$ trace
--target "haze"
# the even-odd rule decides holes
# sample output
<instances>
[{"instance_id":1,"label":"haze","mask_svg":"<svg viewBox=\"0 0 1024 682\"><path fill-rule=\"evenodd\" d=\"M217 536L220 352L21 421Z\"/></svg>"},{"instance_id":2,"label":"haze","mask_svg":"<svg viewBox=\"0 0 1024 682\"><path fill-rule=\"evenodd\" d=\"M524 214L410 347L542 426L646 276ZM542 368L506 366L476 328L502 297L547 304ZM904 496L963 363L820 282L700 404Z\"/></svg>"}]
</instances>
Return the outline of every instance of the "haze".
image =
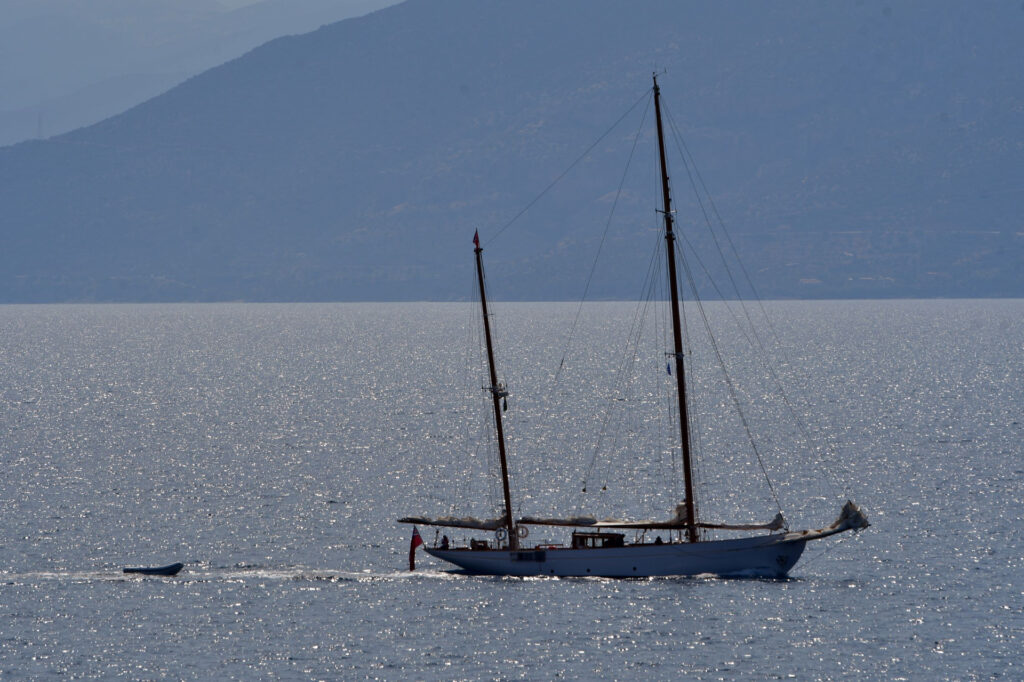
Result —
<instances>
[{"instance_id":1,"label":"haze","mask_svg":"<svg viewBox=\"0 0 1024 682\"><path fill-rule=\"evenodd\" d=\"M638 296L650 256L644 222L655 217L641 160L623 173L631 131L640 130L642 106L537 204L531 201L650 87L651 70L663 70L663 97L762 296L772 298L987 297L1024 296L1024 233L1020 221L1024 165L1024 7L1019 3L973 3L960 0L866 0L862 2L649 0L411 0L339 22L326 15L380 6L319 0L276 0L227 10L209 0L148 0L144 17L133 9L141 0L9 2L0 49L47 78L3 76L1 96L45 98L106 77L105 85L82 89L109 112L102 122L56 136L56 110L30 110L29 137L46 137L0 148L0 302L453 300L466 297L469 238L478 228L487 248L496 299L577 300L602 247L587 296L622 300ZM674 207L681 223L699 227L703 212L677 171ZM188 80L134 107L124 83L158 90L159 78ZM495 243L489 240L526 206L532 209ZM714 240L692 238L692 248L715 247Z\"/></svg>"},{"instance_id":2,"label":"haze","mask_svg":"<svg viewBox=\"0 0 1024 682\"><path fill-rule=\"evenodd\" d=\"M307 32L328 23L363 14L393 4L398 0L144 0L0 0L0 147L28 139L45 138L105 119L159 94L190 77L240 55L277 36Z\"/></svg>"}]
</instances>

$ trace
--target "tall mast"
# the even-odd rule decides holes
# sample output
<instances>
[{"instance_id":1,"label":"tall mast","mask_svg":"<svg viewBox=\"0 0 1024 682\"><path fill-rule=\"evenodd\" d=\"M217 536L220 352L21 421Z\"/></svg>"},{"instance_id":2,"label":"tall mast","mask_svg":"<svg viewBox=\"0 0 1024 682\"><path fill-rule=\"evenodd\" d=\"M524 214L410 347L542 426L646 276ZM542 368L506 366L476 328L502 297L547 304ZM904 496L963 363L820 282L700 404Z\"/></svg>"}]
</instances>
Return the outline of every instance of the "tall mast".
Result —
<instances>
[{"instance_id":1,"label":"tall mast","mask_svg":"<svg viewBox=\"0 0 1024 682\"><path fill-rule=\"evenodd\" d=\"M493 349L486 298L482 260L482 249L479 245L478 233L474 234L476 265L482 310L489 369L490 385L487 389L492 393L494 416L501 469L505 511L505 525L510 549L517 549L518 541L513 523L508 471L502 417L501 400L507 396L507 390L497 382Z\"/></svg>"},{"instance_id":2,"label":"tall mast","mask_svg":"<svg viewBox=\"0 0 1024 682\"><path fill-rule=\"evenodd\" d=\"M687 516L687 536L690 543L699 541L696 523L695 505L693 493L691 443L686 394L685 373L681 326L681 320L675 258L675 238L673 230L673 222L660 103L660 91L655 74L653 86L662 183L666 246L671 297L674 349L681 437L685 482L685 505Z\"/></svg>"}]
</instances>

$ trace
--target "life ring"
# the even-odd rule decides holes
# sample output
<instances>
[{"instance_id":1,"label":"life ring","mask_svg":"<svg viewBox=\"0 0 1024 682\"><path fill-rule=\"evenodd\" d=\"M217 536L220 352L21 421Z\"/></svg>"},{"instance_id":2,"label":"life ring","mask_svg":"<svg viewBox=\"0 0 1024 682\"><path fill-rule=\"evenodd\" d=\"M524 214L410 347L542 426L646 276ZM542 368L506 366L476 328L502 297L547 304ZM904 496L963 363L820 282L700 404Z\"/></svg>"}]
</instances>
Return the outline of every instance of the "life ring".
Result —
<instances>
[{"instance_id":1,"label":"life ring","mask_svg":"<svg viewBox=\"0 0 1024 682\"><path fill-rule=\"evenodd\" d=\"M524 525L518 525L516 531L517 529L517 534L520 539L524 539L528 537L529 533L528 527Z\"/></svg>"},{"instance_id":2,"label":"life ring","mask_svg":"<svg viewBox=\"0 0 1024 682\"><path fill-rule=\"evenodd\" d=\"M507 530L504 528L498 528L495 532L496 538L500 541L504 541L507 537Z\"/></svg>"}]
</instances>

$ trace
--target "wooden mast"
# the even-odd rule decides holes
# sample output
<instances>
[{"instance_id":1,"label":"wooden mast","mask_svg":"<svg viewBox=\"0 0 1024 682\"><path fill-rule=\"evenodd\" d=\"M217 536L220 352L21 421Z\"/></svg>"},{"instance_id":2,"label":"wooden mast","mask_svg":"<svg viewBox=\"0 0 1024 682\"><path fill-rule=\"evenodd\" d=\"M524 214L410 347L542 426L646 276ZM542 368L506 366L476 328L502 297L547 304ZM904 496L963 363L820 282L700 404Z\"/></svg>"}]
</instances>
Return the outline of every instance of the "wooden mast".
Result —
<instances>
[{"instance_id":1,"label":"wooden mast","mask_svg":"<svg viewBox=\"0 0 1024 682\"><path fill-rule=\"evenodd\" d=\"M653 80L654 97L662 183L666 245L668 261L668 271L671 295L674 349L682 448L685 482L685 506L687 517L687 535L689 542L698 542L692 474L691 442L686 394L684 358L682 342L681 321L675 259L675 238L673 230L673 221L660 104L660 91L655 74Z\"/></svg>"},{"instance_id":2,"label":"wooden mast","mask_svg":"<svg viewBox=\"0 0 1024 682\"><path fill-rule=\"evenodd\" d=\"M477 276L480 294L488 360L490 386L485 388L492 393L494 415L501 468L505 513L505 528L508 535L509 549L517 550L518 540L512 518L512 510L504 434L503 429L501 401L507 396L507 391L497 380L486 298L482 261L482 249L479 245L478 233L474 233L474 239Z\"/></svg>"}]
</instances>

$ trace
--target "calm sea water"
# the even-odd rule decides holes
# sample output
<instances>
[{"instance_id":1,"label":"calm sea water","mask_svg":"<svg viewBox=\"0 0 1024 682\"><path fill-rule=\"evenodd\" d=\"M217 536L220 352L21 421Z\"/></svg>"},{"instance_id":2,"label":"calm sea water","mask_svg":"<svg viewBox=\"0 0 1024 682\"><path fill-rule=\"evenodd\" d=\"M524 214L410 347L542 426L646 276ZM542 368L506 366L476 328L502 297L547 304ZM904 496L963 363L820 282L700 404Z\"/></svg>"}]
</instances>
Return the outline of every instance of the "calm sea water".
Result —
<instances>
[{"instance_id":1,"label":"calm sea water","mask_svg":"<svg viewBox=\"0 0 1024 682\"><path fill-rule=\"evenodd\" d=\"M766 351L777 356L792 406L807 422L812 442L806 449L767 396L748 388L742 399L765 405L768 418L750 417L786 515L796 528L830 523L847 493L864 507L874 526L861 534L811 545L789 580L656 579L507 579L453 575L422 553L416 573L406 569L410 528L393 523L399 515L447 513L453 501L479 500L492 486L483 455L465 456L480 427L464 396L480 392L480 382L462 372L475 325L471 307L455 305L0 306L0 678L589 679L979 679L1024 677L1024 455L1024 301L895 301L768 304L779 338ZM588 502L622 514L672 509L671 491L632 503L673 459L654 445L605 442L611 454L650 451L654 457L593 457L592 445L618 374L614 371L634 304L588 304L558 382L553 379L576 307L558 304L497 305L500 354L511 388L509 417L517 497L524 512L544 513L579 502L581 475L593 462ZM702 415L704 450L721 455L701 467L710 493L704 510L714 517L771 518L764 492L743 493L734 420L716 418ZM124 579L121 566L182 561L187 568L176 578ZM629 409L662 400L641 383L630 389ZM813 465L816 442L831 443L830 472ZM644 418L626 416L619 432L645 439Z\"/></svg>"}]
</instances>

